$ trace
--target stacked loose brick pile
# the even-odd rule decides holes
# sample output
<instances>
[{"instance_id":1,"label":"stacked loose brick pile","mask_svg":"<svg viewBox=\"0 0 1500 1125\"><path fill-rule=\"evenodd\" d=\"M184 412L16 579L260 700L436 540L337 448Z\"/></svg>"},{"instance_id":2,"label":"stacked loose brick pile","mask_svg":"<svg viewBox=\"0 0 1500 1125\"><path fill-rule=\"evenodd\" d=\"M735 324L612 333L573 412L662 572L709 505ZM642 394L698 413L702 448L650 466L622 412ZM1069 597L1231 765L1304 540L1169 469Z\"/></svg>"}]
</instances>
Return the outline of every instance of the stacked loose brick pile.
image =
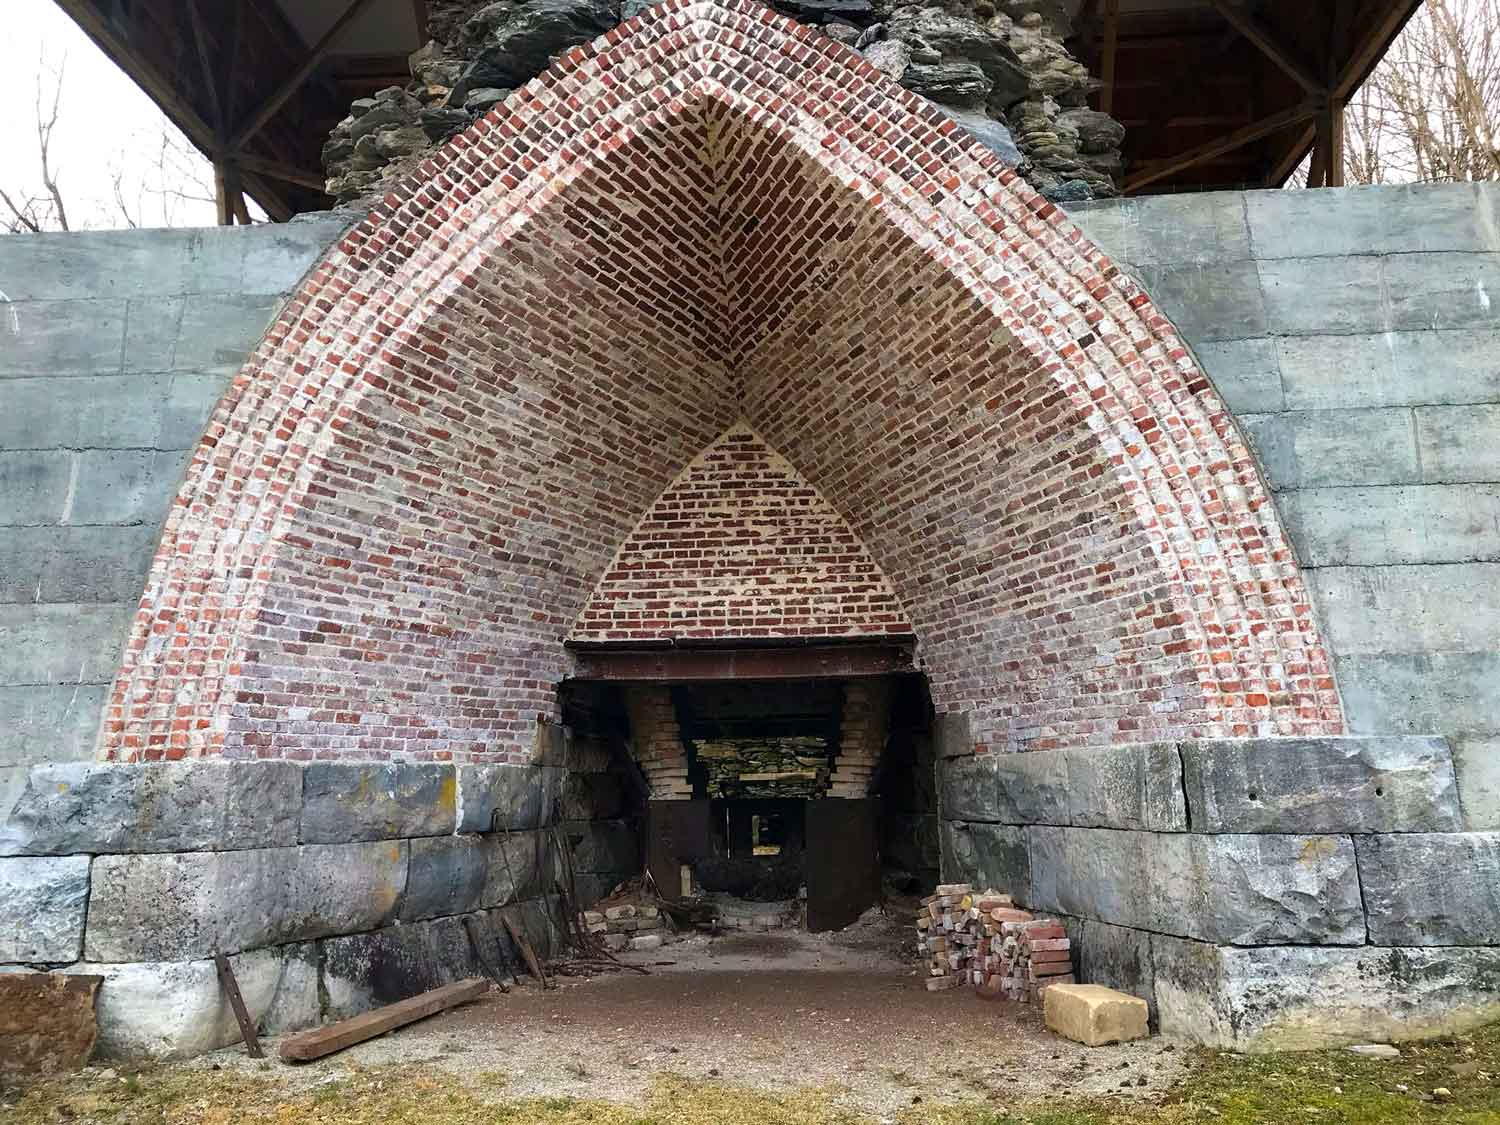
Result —
<instances>
[{"instance_id":1,"label":"stacked loose brick pile","mask_svg":"<svg viewBox=\"0 0 1500 1125\"><path fill-rule=\"evenodd\" d=\"M992 998L1002 997L1023 1002L1039 1002L1043 989L1053 984L1075 983L1070 941L1059 921L1049 918L999 920L998 915L1026 915L1025 911L995 909L985 921L986 936L978 966L972 970L971 976L981 993Z\"/></svg>"},{"instance_id":2,"label":"stacked loose brick pile","mask_svg":"<svg viewBox=\"0 0 1500 1125\"><path fill-rule=\"evenodd\" d=\"M598 936L606 949L615 952L626 950L649 950L658 948L670 938L670 933L665 927L658 906L646 904L618 904L599 910L591 910L583 912L583 920L588 933Z\"/></svg>"},{"instance_id":3,"label":"stacked loose brick pile","mask_svg":"<svg viewBox=\"0 0 1500 1125\"><path fill-rule=\"evenodd\" d=\"M1011 897L991 890L976 894L970 884L940 885L919 907L916 920L918 952L926 957L928 991L940 991L971 983L986 997L1032 1002L1039 999L1042 990L1050 984L1073 983L1071 944L1059 920L1037 917L1015 906Z\"/></svg>"}]
</instances>

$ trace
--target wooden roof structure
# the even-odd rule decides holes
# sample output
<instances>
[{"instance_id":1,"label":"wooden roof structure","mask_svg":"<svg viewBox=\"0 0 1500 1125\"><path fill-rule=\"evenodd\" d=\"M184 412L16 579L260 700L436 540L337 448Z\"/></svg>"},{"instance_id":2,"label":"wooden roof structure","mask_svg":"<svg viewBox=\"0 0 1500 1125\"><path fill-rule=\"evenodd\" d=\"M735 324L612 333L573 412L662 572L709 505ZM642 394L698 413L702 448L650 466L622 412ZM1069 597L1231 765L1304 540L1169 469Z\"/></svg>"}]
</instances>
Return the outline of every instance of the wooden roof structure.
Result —
<instances>
[{"instance_id":1,"label":"wooden roof structure","mask_svg":"<svg viewBox=\"0 0 1500 1125\"><path fill-rule=\"evenodd\" d=\"M1280 185L1310 152L1314 152L1311 185L1341 182L1341 109L1419 6L1422 0L1067 0L1075 16L1070 48L1104 84L1094 104L1124 122L1127 194ZM217 168L221 222L249 221L243 195L251 196L274 220L332 205L322 186L321 146L354 99L409 80L406 58L429 37L426 0L56 0L93 40L145 90Z\"/></svg>"}]
</instances>

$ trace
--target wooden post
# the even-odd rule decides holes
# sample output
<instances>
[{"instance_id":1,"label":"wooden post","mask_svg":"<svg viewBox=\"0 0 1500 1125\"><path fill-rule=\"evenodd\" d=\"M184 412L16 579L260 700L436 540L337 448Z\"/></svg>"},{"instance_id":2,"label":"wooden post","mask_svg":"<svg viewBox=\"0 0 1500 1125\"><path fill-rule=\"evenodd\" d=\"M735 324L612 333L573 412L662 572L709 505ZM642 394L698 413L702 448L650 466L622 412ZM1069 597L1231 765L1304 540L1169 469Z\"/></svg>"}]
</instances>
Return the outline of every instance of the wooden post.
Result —
<instances>
[{"instance_id":1,"label":"wooden post","mask_svg":"<svg viewBox=\"0 0 1500 1125\"><path fill-rule=\"evenodd\" d=\"M1118 43L1119 0L1104 0L1104 43L1101 64L1101 79L1102 85L1099 107L1102 112L1109 114L1113 112L1113 101Z\"/></svg>"},{"instance_id":2,"label":"wooden post","mask_svg":"<svg viewBox=\"0 0 1500 1125\"><path fill-rule=\"evenodd\" d=\"M257 1059L264 1058L264 1052L259 1042L254 1023L250 1017L228 960L223 954L215 954L213 959L221 986L229 1000L242 1034L243 1040L251 1057Z\"/></svg>"},{"instance_id":3,"label":"wooden post","mask_svg":"<svg viewBox=\"0 0 1500 1125\"><path fill-rule=\"evenodd\" d=\"M227 176L227 166L220 160L215 160L213 167L214 173L216 213L217 224L221 226L233 225L234 216Z\"/></svg>"}]
</instances>

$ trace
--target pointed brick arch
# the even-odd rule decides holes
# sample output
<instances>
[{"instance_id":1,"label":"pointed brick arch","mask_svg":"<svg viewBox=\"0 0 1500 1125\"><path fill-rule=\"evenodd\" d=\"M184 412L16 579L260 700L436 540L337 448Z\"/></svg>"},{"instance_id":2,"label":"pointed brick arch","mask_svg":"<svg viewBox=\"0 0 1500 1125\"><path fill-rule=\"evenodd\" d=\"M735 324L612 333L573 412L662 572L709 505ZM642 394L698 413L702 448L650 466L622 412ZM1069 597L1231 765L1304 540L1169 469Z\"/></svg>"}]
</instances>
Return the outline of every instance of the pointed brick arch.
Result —
<instances>
[{"instance_id":1,"label":"pointed brick arch","mask_svg":"<svg viewBox=\"0 0 1500 1125\"><path fill-rule=\"evenodd\" d=\"M101 746L110 757L375 755L521 759L569 664L563 639L639 515L700 449L741 416L798 467L869 549L908 613L941 710L970 712L981 748L1073 745L1195 735L1327 733L1342 729L1342 713L1301 579L1252 460L1229 415L1167 321L1074 227L932 106L900 90L849 50L743 0L661 5L565 58L425 164L319 265L220 404L172 511L113 694Z\"/></svg>"},{"instance_id":2,"label":"pointed brick arch","mask_svg":"<svg viewBox=\"0 0 1500 1125\"><path fill-rule=\"evenodd\" d=\"M582 610L569 638L575 642L885 637L909 635L913 630L887 578L842 518L784 458L743 422L735 424L697 456L655 501L625 541Z\"/></svg>"}]
</instances>

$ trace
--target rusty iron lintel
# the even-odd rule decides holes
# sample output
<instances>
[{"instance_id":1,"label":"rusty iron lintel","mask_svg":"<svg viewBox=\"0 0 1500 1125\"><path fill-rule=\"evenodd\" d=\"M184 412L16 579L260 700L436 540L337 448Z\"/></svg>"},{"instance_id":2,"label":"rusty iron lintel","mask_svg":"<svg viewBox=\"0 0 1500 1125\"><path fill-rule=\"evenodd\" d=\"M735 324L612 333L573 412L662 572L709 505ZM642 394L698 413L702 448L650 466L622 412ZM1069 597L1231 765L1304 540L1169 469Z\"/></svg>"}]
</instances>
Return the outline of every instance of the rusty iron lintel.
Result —
<instances>
[{"instance_id":1,"label":"rusty iron lintel","mask_svg":"<svg viewBox=\"0 0 1500 1125\"><path fill-rule=\"evenodd\" d=\"M652 650L632 649L575 651L575 680L626 682L663 682L736 680L841 679L917 673L910 645L874 643L813 646L728 649L680 649Z\"/></svg>"}]
</instances>

